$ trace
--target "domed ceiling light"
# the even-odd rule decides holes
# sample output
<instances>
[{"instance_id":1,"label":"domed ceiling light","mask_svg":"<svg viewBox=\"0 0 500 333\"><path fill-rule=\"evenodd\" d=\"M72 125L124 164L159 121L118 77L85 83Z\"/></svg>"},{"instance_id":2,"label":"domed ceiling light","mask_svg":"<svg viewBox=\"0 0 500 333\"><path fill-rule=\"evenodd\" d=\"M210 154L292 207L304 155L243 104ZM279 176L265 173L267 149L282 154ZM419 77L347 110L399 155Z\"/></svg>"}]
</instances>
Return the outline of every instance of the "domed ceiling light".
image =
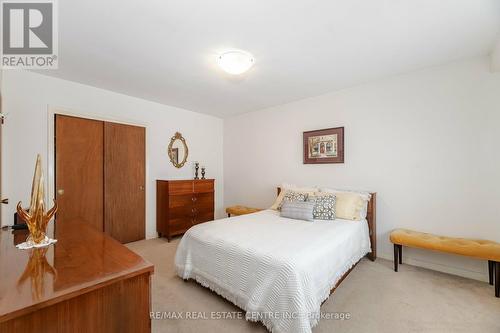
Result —
<instances>
[{"instance_id":1,"label":"domed ceiling light","mask_svg":"<svg viewBox=\"0 0 500 333\"><path fill-rule=\"evenodd\" d=\"M226 72L233 75L238 75L243 73L249 70L253 65L255 61L252 55L246 52L240 51L228 51L218 56L217 61L219 66Z\"/></svg>"}]
</instances>

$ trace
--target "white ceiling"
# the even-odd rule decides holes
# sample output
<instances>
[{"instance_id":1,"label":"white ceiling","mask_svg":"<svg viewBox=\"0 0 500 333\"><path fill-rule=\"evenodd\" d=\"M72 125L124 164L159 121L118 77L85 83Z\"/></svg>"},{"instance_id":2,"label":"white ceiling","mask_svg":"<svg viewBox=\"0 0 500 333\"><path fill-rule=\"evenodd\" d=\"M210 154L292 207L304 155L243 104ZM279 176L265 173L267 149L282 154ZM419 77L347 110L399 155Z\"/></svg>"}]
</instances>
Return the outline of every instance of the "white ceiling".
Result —
<instances>
[{"instance_id":1,"label":"white ceiling","mask_svg":"<svg viewBox=\"0 0 500 333\"><path fill-rule=\"evenodd\" d=\"M492 50L496 36L500 29L500 1L496 0L276 0L151 0L147 1L115 0L59 1L59 70L42 73L194 111L223 117L273 106L339 89L375 79L464 58L487 54ZM215 59L219 53L233 48L247 50L255 56L256 64L249 72L239 78L231 78L217 67Z\"/></svg>"}]
</instances>

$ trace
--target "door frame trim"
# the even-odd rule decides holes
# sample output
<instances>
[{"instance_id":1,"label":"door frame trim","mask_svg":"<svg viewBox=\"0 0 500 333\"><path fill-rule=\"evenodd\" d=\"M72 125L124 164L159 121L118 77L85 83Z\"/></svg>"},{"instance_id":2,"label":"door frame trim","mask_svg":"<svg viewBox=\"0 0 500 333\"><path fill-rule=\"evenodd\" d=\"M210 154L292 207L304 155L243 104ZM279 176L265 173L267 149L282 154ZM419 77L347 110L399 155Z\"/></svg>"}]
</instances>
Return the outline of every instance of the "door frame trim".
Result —
<instances>
[{"instance_id":1,"label":"door frame trim","mask_svg":"<svg viewBox=\"0 0 500 333\"><path fill-rule=\"evenodd\" d=\"M148 196L149 168L148 129L147 124L141 121L124 118L115 118L113 117L100 115L95 113L75 110L64 107L55 106L49 104L47 110L47 155L46 165L47 185L46 202L52 202L50 198L55 198L55 144L54 140L55 132L55 114L61 115L77 117L93 120L136 126L145 128L145 186L146 188L144 192L145 194L145 239L147 239L148 213Z\"/></svg>"}]
</instances>

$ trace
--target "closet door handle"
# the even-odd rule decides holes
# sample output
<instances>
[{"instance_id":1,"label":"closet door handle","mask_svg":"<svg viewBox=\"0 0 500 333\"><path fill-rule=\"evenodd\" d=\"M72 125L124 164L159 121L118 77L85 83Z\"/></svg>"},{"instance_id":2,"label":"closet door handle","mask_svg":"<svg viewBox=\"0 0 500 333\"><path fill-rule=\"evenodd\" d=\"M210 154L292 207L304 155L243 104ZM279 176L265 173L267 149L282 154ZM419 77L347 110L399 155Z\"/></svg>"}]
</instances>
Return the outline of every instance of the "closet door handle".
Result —
<instances>
[{"instance_id":1,"label":"closet door handle","mask_svg":"<svg viewBox=\"0 0 500 333\"><path fill-rule=\"evenodd\" d=\"M143 190L145 189L143 185L140 185L139 188L141 191L145 191Z\"/></svg>"},{"instance_id":2,"label":"closet door handle","mask_svg":"<svg viewBox=\"0 0 500 333\"><path fill-rule=\"evenodd\" d=\"M64 189L58 189L57 192L58 195L64 195Z\"/></svg>"}]
</instances>

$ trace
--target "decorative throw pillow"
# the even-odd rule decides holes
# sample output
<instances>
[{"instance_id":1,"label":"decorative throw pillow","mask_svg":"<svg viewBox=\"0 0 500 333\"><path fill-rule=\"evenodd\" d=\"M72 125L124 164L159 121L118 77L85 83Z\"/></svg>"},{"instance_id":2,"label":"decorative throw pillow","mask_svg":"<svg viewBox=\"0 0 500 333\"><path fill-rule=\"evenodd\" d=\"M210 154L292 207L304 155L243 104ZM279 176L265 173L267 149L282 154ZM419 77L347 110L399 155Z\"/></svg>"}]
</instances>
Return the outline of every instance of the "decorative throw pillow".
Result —
<instances>
[{"instance_id":1,"label":"decorative throw pillow","mask_svg":"<svg viewBox=\"0 0 500 333\"><path fill-rule=\"evenodd\" d=\"M288 218L309 221L313 221L313 212L315 204L314 202L304 201L284 201L281 209L280 216Z\"/></svg>"},{"instance_id":2,"label":"decorative throw pillow","mask_svg":"<svg viewBox=\"0 0 500 333\"><path fill-rule=\"evenodd\" d=\"M292 190L287 190L284 195L282 200L278 206L277 210L281 210L283 203L288 202L302 201L302 202L306 201L308 197L307 193L291 191Z\"/></svg>"},{"instance_id":3,"label":"decorative throw pillow","mask_svg":"<svg viewBox=\"0 0 500 333\"><path fill-rule=\"evenodd\" d=\"M284 197L287 191L292 190L290 191L305 193L305 194L312 195L319 190L317 187L298 187L295 185L284 183L280 185L281 192L280 190L280 192L272 206L271 205L270 209L277 210L280 208Z\"/></svg>"},{"instance_id":4,"label":"decorative throw pillow","mask_svg":"<svg viewBox=\"0 0 500 333\"><path fill-rule=\"evenodd\" d=\"M349 191L325 190L321 189L326 193L327 191L336 196L336 217L342 219L357 221L365 219L367 214L367 206L370 199L371 195L368 193Z\"/></svg>"},{"instance_id":5,"label":"decorative throw pillow","mask_svg":"<svg viewBox=\"0 0 500 333\"><path fill-rule=\"evenodd\" d=\"M334 220L336 217L336 196L333 194L325 194L323 195L317 195L309 198L310 202L314 202L314 206L313 215L314 219L325 220Z\"/></svg>"}]
</instances>

